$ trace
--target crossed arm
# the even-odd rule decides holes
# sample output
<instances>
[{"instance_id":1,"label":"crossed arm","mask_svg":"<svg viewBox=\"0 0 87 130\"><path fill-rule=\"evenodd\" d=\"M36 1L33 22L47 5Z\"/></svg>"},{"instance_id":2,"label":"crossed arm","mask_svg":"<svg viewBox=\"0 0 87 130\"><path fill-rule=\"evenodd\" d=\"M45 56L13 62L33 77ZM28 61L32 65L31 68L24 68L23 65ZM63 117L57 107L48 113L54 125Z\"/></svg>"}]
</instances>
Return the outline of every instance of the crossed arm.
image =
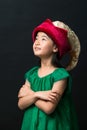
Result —
<instances>
[{"instance_id":1,"label":"crossed arm","mask_svg":"<svg viewBox=\"0 0 87 130\"><path fill-rule=\"evenodd\" d=\"M44 91L39 91L35 92L31 89L30 84L27 80L24 85L23 85L19 91L18 96L18 106L20 109L24 109L32 105L33 104L34 104L40 109L46 113L48 114L52 113L55 109L57 105L61 98L62 94L63 94L66 87L67 81L67 79L64 79L60 81L54 83L52 90Z\"/></svg>"}]
</instances>

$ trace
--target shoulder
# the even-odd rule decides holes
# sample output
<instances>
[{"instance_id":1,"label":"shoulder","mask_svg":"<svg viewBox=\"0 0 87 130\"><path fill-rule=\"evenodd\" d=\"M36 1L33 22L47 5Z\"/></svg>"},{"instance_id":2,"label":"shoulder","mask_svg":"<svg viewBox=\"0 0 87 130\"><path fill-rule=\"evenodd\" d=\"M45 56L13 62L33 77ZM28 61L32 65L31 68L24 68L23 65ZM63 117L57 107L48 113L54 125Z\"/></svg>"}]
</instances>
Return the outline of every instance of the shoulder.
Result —
<instances>
[{"instance_id":1,"label":"shoulder","mask_svg":"<svg viewBox=\"0 0 87 130\"><path fill-rule=\"evenodd\" d=\"M66 69L62 68L57 68L54 72L53 74L54 80L55 81L61 80L69 77L70 75L68 71Z\"/></svg>"}]
</instances>

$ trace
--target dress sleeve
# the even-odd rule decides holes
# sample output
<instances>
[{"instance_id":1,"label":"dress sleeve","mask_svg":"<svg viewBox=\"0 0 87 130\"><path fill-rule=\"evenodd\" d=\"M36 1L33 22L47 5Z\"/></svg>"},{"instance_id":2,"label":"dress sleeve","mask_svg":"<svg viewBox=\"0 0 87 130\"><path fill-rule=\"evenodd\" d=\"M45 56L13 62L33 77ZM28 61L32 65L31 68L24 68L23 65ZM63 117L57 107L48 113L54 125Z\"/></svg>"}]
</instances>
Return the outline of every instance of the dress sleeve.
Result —
<instances>
[{"instance_id":1,"label":"dress sleeve","mask_svg":"<svg viewBox=\"0 0 87 130\"><path fill-rule=\"evenodd\" d=\"M37 69L39 67L33 67L33 68L27 71L24 76L24 79L30 81L30 77L33 73L34 75L34 73Z\"/></svg>"},{"instance_id":2,"label":"dress sleeve","mask_svg":"<svg viewBox=\"0 0 87 130\"><path fill-rule=\"evenodd\" d=\"M59 68L61 69L57 69L53 75L54 81L55 82L69 77L70 76L69 72L68 72L63 68Z\"/></svg>"}]
</instances>

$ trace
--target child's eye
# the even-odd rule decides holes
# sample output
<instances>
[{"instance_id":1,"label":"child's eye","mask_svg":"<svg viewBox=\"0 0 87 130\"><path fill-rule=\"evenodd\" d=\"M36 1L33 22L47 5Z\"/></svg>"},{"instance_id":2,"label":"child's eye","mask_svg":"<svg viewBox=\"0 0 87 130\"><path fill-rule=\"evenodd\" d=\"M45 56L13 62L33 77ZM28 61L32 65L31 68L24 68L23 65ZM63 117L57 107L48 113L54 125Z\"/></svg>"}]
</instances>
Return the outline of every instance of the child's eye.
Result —
<instances>
[{"instance_id":1,"label":"child's eye","mask_svg":"<svg viewBox=\"0 0 87 130\"><path fill-rule=\"evenodd\" d=\"M42 38L43 41L47 39L46 38Z\"/></svg>"}]
</instances>

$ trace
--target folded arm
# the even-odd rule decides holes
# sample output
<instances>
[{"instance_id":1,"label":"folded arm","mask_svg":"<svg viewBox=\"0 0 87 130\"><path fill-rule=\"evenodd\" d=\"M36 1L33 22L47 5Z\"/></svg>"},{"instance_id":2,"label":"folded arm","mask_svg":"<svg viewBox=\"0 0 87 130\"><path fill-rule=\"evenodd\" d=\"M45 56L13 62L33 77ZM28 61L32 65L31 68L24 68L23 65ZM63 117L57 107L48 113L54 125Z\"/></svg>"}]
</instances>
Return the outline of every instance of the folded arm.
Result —
<instances>
[{"instance_id":1,"label":"folded arm","mask_svg":"<svg viewBox=\"0 0 87 130\"><path fill-rule=\"evenodd\" d=\"M35 103L35 102L37 99L35 96L34 90L33 92L30 87L30 84L27 80L24 85L20 88L18 95L18 107L23 110L24 109L28 107L34 103Z\"/></svg>"},{"instance_id":2,"label":"folded arm","mask_svg":"<svg viewBox=\"0 0 87 130\"><path fill-rule=\"evenodd\" d=\"M54 102L55 99L56 101L55 95L57 94L53 93L55 94L50 94L52 93L51 90L45 91L40 91L36 92L32 91L32 88L31 90L30 85L25 82L25 83L21 88L19 91L18 96L18 106L20 109L24 109L32 105L33 103L34 105L36 101L42 99L40 100L45 102L49 101Z\"/></svg>"},{"instance_id":3,"label":"folded arm","mask_svg":"<svg viewBox=\"0 0 87 130\"><path fill-rule=\"evenodd\" d=\"M64 79L60 81L54 83L53 87L49 95L48 100L42 100L44 99L43 96L40 95L38 91L37 94L39 98L35 103L36 106L43 111L48 114L52 113L55 109L63 94L65 90L67 82L67 79Z\"/></svg>"},{"instance_id":4,"label":"folded arm","mask_svg":"<svg viewBox=\"0 0 87 130\"><path fill-rule=\"evenodd\" d=\"M25 85L23 85L19 92L18 96L19 100L18 102L18 106L20 109L24 109L28 107L33 104L34 104L40 109L46 113L48 114L52 113L55 109L57 105L60 100L63 93L66 87L67 79L65 79L54 83L52 90L45 91L41 91L35 92L31 90L30 85L28 82L25 82Z\"/></svg>"}]
</instances>

